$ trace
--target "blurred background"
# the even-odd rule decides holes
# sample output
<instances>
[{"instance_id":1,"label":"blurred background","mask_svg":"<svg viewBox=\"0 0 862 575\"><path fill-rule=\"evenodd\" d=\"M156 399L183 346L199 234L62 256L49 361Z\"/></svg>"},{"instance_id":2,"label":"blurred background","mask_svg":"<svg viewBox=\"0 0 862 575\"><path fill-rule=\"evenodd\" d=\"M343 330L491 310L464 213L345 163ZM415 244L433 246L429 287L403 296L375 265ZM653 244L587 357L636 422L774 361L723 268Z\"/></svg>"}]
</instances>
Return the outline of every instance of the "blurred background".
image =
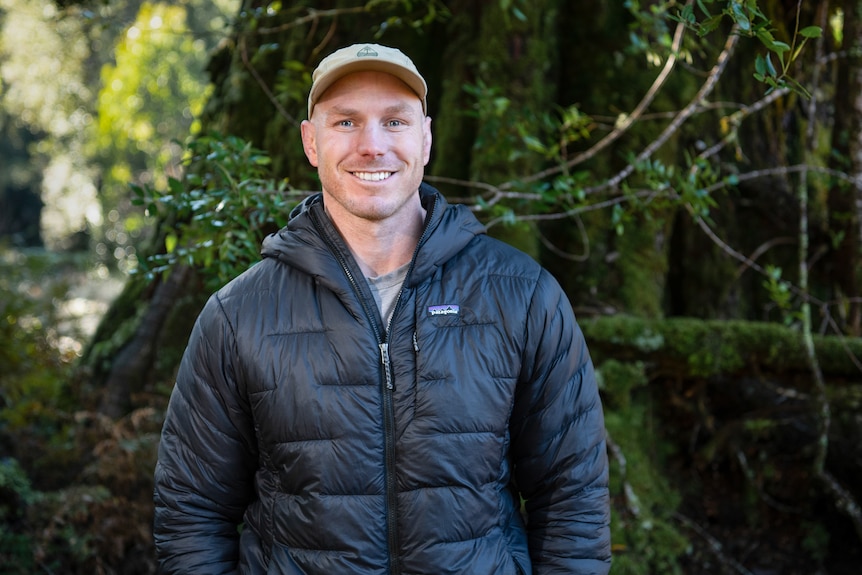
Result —
<instances>
[{"instance_id":1,"label":"blurred background","mask_svg":"<svg viewBox=\"0 0 862 575\"><path fill-rule=\"evenodd\" d=\"M452 201L469 205L493 234L530 253L559 279L576 309L598 370L606 413L612 471L614 573L857 574L862 563L862 289L862 3L858 0L683 1L447 0L296 1L230 0L0 0L0 574L155 574L151 534L153 466L164 409L193 320L209 294L256 261L261 239L285 224L290 207L319 187L298 138L312 71L322 57L345 44L375 42L399 47L412 57L428 82L434 144L426 178Z\"/></svg>"}]
</instances>

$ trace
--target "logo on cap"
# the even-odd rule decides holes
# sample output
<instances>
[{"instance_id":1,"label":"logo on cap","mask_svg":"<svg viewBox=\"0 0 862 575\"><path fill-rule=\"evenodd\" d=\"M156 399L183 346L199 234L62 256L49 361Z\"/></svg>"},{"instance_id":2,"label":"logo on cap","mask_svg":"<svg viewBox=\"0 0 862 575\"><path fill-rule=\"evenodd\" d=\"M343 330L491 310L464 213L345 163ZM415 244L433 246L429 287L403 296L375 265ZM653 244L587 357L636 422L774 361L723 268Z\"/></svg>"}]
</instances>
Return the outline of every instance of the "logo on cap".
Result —
<instances>
[{"instance_id":1,"label":"logo on cap","mask_svg":"<svg viewBox=\"0 0 862 575\"><path fill-rule=\"evenodd\" d=\"M360 50L356 55L358 57L376 57L380 54L373 49L369 46L366 46Z\"/></svg>"}]
</instances>

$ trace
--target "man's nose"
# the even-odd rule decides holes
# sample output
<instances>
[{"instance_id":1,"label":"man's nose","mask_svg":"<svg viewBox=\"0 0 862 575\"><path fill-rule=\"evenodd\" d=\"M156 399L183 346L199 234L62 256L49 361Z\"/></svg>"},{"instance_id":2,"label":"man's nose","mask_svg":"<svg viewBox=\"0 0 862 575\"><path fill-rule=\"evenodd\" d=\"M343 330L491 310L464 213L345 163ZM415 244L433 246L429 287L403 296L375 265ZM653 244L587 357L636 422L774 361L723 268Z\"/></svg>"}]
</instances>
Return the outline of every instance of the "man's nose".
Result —
<instances>
[{"instance_id":1,"label":"man's nose","mask_svg":"<svg viewBox=\"0 0 862 575\"><path fill-rule=\"evenodd\" d=\"M358 139L358 151L362 154L376 156L383 155L386 151L387 134L383 128L375 123L368 123L361 129Z\"/></svg>"}]
</instances>

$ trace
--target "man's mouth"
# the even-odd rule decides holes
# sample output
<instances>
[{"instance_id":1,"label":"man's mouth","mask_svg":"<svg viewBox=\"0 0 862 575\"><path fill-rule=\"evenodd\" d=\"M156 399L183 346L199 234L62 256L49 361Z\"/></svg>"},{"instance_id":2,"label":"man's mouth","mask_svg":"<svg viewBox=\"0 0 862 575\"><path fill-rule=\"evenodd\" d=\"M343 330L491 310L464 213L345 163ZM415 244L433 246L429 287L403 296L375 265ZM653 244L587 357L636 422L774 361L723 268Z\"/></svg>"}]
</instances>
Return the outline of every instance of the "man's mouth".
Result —
<instances>
[{"instance_id":1,"label":"man's mouth","mask_svg":"<svg viewBox=\"0 0 862 575\"><path fill-rule=\"evenodd\" d=\"M394 172L353 172L353 175L362 180L367 181L381 181L386 179L390 177Z\"/></svg>"}]
</instances>

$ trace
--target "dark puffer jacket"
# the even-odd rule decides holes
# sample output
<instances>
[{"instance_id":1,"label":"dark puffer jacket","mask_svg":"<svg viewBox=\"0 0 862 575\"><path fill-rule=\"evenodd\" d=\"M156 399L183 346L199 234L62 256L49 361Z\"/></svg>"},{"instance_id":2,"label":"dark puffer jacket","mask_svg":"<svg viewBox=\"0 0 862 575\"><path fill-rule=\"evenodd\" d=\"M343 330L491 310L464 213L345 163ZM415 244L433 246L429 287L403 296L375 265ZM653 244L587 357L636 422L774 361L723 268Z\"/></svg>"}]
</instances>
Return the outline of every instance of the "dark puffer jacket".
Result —
<instances>
[{"instance_id":1,"label":"dark puffer jacket","mask_svg":"<svg viewBox=\"0 0 862 575\"><path fill-rule=\"evenodd\" d=\"M310 198L294 212L288 227L264 241L263 260L215 294L200 315L181 365L163 429L156 472L154 534L163 573L481 575L608 573L610 563L607 469L602 411L590 358L566 297L552 277L526 255L484 234L483 227L465 207L449 205L432 187L419 189L429 216L387 331L359 268L322 209L321 195ZM526 525L519 512L519 493L525 499Z\"/></svg>"}]
</instances>

